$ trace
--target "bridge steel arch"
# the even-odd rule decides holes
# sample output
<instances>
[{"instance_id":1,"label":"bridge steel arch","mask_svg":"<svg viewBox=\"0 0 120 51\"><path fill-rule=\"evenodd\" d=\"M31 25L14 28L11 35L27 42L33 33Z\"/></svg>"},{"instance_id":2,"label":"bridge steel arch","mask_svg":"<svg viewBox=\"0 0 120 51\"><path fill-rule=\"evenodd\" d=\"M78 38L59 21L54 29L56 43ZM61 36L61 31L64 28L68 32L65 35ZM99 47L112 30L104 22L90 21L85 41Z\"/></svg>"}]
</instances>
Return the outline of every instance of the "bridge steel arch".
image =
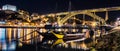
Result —
<instances>
[{"instance_id":1,"label":"bridge steel arch","mask_svg":"<svg viewBox=\"0 0 120 51\"><path fill-rule=\"evenodd\" d=\"M49 15L56 15L57 16L59 17L58 19L58 21L57 21L59 25L63 25L67 20L75 15L80 14L84 14L89 16L101 22L103 26L106 22L102 17L101 17L93 13L96 12L101 12L112 11L116 11L120 10L120 7L108 7L106 8L102 8L94 9L80 10L68 12L63 12L57 13L53 13L42 15L41 14L41 18L43 16L48 16L49 18ZM62 15L67 15L63 18L60 18L59 16L61 16ZM39 18L38 17L38 19L39 19Z\"/></svg>"},{"instance_id":2,"label":"bridge steel arch","mask_svg":"<svg viewBox=\"0 0 120 51\"><path fill-rule=\"evenodd\" d=\"M76 15L80 14L84 14L89 16L101 22L102 24L102 25L106 23L104 19L97 15L92 12L86 12L88 11L84 12L71 12L68 14L63 18L62 17L58 23L59 25L63 25L66 21Z\"/></svg>"}]
</instances>

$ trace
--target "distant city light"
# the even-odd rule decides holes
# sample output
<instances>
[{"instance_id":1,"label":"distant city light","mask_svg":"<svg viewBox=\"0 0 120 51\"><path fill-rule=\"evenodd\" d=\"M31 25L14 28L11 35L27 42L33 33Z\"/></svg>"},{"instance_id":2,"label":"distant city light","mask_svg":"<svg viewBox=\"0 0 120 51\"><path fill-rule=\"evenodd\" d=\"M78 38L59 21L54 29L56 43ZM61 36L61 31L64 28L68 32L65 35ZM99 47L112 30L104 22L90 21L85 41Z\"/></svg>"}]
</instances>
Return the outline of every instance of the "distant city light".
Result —
<instances>
[{"instance_id":1,"label":"distant city light","mask_svg":"<svg viewBox=\"0 0 120 51\"><path fill-rule=\"evenodd\" d=\"M45 17L45 15L41 15L41 18Z\"/></svg>"},{"instance_id":2,"label":"distant city light","mask_svg":"<svg viewBox=\"0 0 120 51\"><path fill-rule=\"evenodd\" d=\"M120 20L120 18L117 18L117 20Z\"/></svg>"},{"instance_id":3,"label":"distant city light","mask_svg":"<svg viewBox=\"0 0 120 51\"><path fill-rule=\"evenodd\" d=\"M117 18L116 23L115 21L115 26L119 26L120 24L120 18Z\"/></svg>"}]
</instances>

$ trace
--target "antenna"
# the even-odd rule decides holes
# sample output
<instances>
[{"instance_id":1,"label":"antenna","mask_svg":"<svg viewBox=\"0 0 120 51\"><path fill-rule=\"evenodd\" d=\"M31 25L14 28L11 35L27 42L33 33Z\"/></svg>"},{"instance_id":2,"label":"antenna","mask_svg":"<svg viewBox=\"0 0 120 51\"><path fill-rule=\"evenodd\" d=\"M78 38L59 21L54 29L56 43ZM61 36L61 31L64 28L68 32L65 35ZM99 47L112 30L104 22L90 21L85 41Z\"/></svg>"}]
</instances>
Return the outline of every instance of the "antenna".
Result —
<instances>
[{"instance_id":1,"label":"antenna","mask_svg":"<svg viewBox=\"0 0 120 51\"><path fill-rule=\"evenodd\" d=\"M68 4L69 4L68 7L68 11L70 15L71 13L71 2L70 0ZM68 24L69 23L72 21L68 20Z\"/></svg>"},{"instance_id":2,"label":"antenna","mask_svg":"<svg viewBox=\"0 0 120 51\"><path fill-rule=\"evenodd\" d=\"M69 1L68 12L72 11L71 10L71 1Z\"/></svg>"}]
</instances>

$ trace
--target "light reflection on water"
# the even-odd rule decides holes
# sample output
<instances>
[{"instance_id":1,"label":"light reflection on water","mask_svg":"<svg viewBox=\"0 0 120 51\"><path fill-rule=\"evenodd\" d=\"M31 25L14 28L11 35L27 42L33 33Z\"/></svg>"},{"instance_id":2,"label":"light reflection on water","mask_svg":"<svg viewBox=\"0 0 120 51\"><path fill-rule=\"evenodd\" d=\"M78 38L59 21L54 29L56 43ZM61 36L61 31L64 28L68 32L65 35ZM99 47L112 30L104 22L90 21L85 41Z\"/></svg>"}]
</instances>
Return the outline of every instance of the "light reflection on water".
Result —
<instances>
[{"instance_id":1,"label":"light reflection on water","mask_svg":"<svg viewBox=\"0 0 120 51\"><path fill-rule=\"evenodd\" d=\"M5 39L5 35L4 35L5 33L5 29L1 28L0 29L0 40L1 40Z\"/></svg>"},{"instance_id":2,"label":"light reflection on water","mask_svg":"<svg viewBox=\"0 0 120 51\"><path fill-rule=\"evenodd\" d=\"M8 42L6 39L6 29L2 28L0 28L0 50L7 51L11 50L14 51L16 47L16 43L14 42Z\"/></svg>"},{"instance_id":3,"label":"light reflection on water","mask_svg":"<svg viewBox=\"0 0 120 51\"><path fill-rule=\"evenodd\" d=\"M80 39L76 39L73 41L69 40L66 41L62 39L58 39L56 40L47 40L42 43L43 46L47 48L60 48L61 47L74 49L78 49L89 50L90 46L94 45L94 41L93 43L92 39L88 39L92 41L86 42L87 41L82 41ZM76 42L75 40L76 40L77 40ZM79 40L81 41L77 41ZM87 40L87 39L86 38L86 40ZM68 43L68 41L69 41L69 42ZM91 43L92 43L92 44L91 45ZM47 46L46 47L46 45L47 45ZM49 44L49 47L48 46Z\"/></svg>"},{"instance_id":4,"label":"light reflection on water","mask_svg":"<svg viewBox=\"0 0 120 51\"><path fill-rule=\"evenodd\" d=\"M0 49L4 51L15 51L16 45L16 43L14 42L9 43L5 42L1 42L3 43L0 43L1 48Z\"/></svg>"},{"instance_id":5,"label":"light reflection on water","mask_svg":"<svg viewBox=\"0 0 120 51\"><path fill-rule=\"evenodd\" d=\"M36 47L36 46L40 47L39 46L43 48L43 46L45 50L46 48L51 49L59 49L60 48L69 49L67 48L72 49L82 49L86 50L90 48L90 46L94 44L95 43L92 44L86 41L79 41L78 39L74 39L78 41L74 42L76 41L66 40L61 39L53 40L45 39L41 36L38 36L40 35L36 32L32 32L36 29L23 29L9 28L0 28L0 50L9 51L9 50L16 51L16 49L21 48L21 49L24 48L25 45L32 45ZM13 41L16 40L18 41ZM40 49L39 47L38 50ZM34 50L36 50L35 48ZM92 43L92 40L91 41Z\"/></svg>"}]
</instances>

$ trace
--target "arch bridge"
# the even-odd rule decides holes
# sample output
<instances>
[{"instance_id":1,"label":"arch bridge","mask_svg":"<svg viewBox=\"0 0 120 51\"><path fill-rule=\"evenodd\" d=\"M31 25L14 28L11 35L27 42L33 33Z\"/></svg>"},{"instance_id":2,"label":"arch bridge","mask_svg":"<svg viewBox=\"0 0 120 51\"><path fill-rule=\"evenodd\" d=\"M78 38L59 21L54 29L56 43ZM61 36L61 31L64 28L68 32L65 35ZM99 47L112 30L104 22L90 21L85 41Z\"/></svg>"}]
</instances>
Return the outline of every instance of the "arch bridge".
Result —
<instances>
[{"instance_id":1,"label":"arch bridge","mask_svg":"<svg viewBox=\"0 0 120 51\"><path fill-rule=\"evenodd\" d=\"M106 20L108 19L108 16L105 17L107 18L106 19L102 17L101 17L94 13L99 12L106 12L106 14L107 16L109 14L107 12L110 11L115 11L120 10L120 7L109 7L107 8L102 8L94 9L80 10L76 11L64 12L56 13L52 13L44 15L40 15L42 16L46 16L49 17L53 15L54 17L57 16L58 17L58 21L57 21L59 25L63 25L67 20L75 16L76 15L80 14L84 14L89 16L96 20L97 20L102 23L100 24L102 25L106 24ZM64 15L64 17L59 17L63 15Z\"/></svg>"}]
</instances>

